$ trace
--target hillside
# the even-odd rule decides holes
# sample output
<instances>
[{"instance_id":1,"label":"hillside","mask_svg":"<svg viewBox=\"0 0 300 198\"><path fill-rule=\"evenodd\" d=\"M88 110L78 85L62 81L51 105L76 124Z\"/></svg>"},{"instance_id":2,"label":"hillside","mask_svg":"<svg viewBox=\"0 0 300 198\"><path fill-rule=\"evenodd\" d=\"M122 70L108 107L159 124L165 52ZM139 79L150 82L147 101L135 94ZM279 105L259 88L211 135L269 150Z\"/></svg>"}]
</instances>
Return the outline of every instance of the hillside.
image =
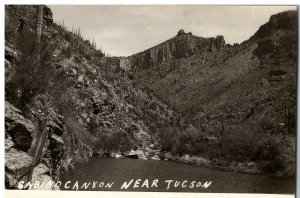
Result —
<instances>
[{"instance_id":1,"label":"hillside","mask_svg":"<svg viewBox=\"0 0 300 198\"><path fill-rule=\"evenodd\" d=\"M133 72L140 85L148 88L159 98L184 117L201 131L205 133L230 137L232 133L239 137L241 130L250 133L261 131L275 138L270 141L284 145L279 150L289 153L281 157L289 161L287 163L294 165L295 139L296 90L297 56L297 11L288 11L271 16L269 21L260 27L258 31L248 40L240 44L226 45L223 37L211 38L203 38L194 36L181 30L175 37L143 52L121 59L121 66Z\"/></svg>"}]
</instances>

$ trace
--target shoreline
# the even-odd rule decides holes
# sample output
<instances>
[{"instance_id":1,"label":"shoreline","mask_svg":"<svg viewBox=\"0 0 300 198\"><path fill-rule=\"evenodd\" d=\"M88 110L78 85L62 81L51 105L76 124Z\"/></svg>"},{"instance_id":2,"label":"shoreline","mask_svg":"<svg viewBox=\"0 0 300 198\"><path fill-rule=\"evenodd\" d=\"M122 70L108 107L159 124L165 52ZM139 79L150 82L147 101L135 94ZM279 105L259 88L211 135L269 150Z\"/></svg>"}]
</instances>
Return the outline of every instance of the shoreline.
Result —
<instances>
[{"instance_id":1,"label":"shoreline","mask_svg":"<svg viewBox=\"0 0 300 198\"><path fill-rule=\"evenodd\" d=\"M212 164L212 162L208 159L204 157L198 156L191 156L187 154L186 155L178 156L180 155L174 156L170 156L157 157L157 155L150 157L140 157L134 160L151 160L156 161L154 160L163 161L169 161L192 166L206 168L213 170L216 170L224 172L232 172L244 174L261 175L266 175L282 177L293 177L296 175L286 175L280 172L274 174L261 171L258 167L257 162L249 161L251 162L232 162L230 163L222 161L217 161L218 164ZM113 153L112 155L107 156L107 155L100 156L102 155L98 155L91 157L99 157L115 159L131 159L131 158L123 156L114 157ZM83 163L87 163L89 162L85 162Z\"/></svg>"}]
</instances>

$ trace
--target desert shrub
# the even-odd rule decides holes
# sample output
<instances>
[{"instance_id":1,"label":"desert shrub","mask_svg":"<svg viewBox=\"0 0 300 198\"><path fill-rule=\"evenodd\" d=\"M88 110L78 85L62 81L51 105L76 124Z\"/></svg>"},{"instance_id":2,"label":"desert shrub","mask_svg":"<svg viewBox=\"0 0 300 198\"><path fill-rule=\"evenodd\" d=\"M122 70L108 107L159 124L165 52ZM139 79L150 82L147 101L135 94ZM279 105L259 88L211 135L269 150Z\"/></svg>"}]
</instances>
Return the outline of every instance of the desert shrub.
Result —
<instances>
[{"instance_id":1,"label":"desert shrub","mask_svg":"<svg viewBox=\"0 0 300 198\"><path fill-rule=\"evenodd\" d=\"M86 144L91 146L96 144L97 138L93 135L89 133L88 132L78 121L76 118L76 117L70 115L66 117L65 118L65 124L69 133L74 137L74 140L78 146L82 142Z\"/></svg>"},{"instance_id":2,"label":"desert shrub","mask_svg":"<svg viewBox=\"0 0 300 198\"><path fill-rule=\"evenodd\" d=\"M67 91L69 88L73 88L75 81L74 79L68 76L67 71L63 70L60 70L53 73L53 79L51 83L50 88L48 91L53 98L55 102L59 102L57 100L63 96Z\"/></svg>"},{"instance_id":3,"label":"desert shrub","mask_svg":"<svg viewBox=\"0 0 300 198\"><path fill-rule=\"evenodd\" d=\"M92 54L90 53L86 53L84 57L88 60L91 60L92 58Z\"/></svg>"},{"instance_id":4,"label":"desert shrub","mask_svg":"<svg viewBox=\"0 0 300 198\"><path fill-rule=\"evenodd\" d=\"M199 154L203 156L210 156L208 155L212 152L212 148L216 147L215 142L208 139L203 138L203 139L195 141L195 145L194 154Z\"/></svg>"},{"instance_id":5,"label":"desert shrub","mask_svg":"<svg viewBox=\"0 0 300 198\"><path fill-rule=\"evenodd\" d=\"M248 161L252 160L257 157L258 153L261 149L260 150L261 142L261 136L256 133L251 132L245 129L245 127L235 126L237 127L232 127L230 133L225 135L224 136L221 143L221 150L224 155L232 155L238 161Z\"/></svg>"},{"instance_id":6,"label":"desert shrub","mask_svg":"<svg viewBox=\"0 0 300 198\"><path fill-rule=\"evenodd\" d=\"M270 130L274 129L276 125L274 121L264 117L265 118L261 118L258 122L258 125L261 129L266 130Z\"/></svg>"},{"instance_id":7,"label":"desert shrub","mask_svg":"<svg viewBox=\"0 0 300 198\"><path fill-rule=\"evenodd\" d=\"M98 140L96 143L94 148L97 150L101 150L107 152L119 152L117 151L124 152L130 150L134 147L134 143L127 133L119 132L121 131L114 132L110 132L103 129L102 130L98 130Z\"/></svg>"},{"instance_id":8,"label":"desert shrub","mask_svg":"<svg viewBox=\"0 0 300 198\"><path fill-rule=\"evenodd\" d=\"M69 42L72 40L72 34L68 32L67 31L64 35L65 40Z\"/></svg>"},{"instance_id":9,"label":"desert shrub","mask_svg":"<svg viewBox=\"0 0 300 198\"><path fill-rule=\"evenodd\" d=\"M162 146L162 150L164 151L171 152L174 154L197 154L201 146L201 151L203 151L204 150L202 146L203 142L198 142L201 138L201 133L194 127L190 126L185 129L180 129L178 126L174 125L170 125L168 126L162 127L159 131L159 141Z\"/></svg>"},{"instance_id":10,"label":"desert shrub","mask_svg":"<svg viewBox=\"0 0 300 198\"><path fill-rule=\"evenodd\" d=\"M258 47L253 51L253 54L257 56L257 57L261 59L264 56L268 54L273 52L275 48L275 46L272 40L268 39L265 40L258 43Z\"/></svg>"},{"instance_id":11,"label":"desert shrub","mask_svg":"<svg viewBox=\"0 0 300 198\"><path fill-rule=\"evenodd\" d=\"M67 48L63 48L61 54L63 55L67 58L71 58L73 51L71 47L65 47Z\"/></svg>"},{"instance_id":12,"label":"desert shrub","mask_svg":"<svg viewBox=\"0 0 300 198\"><path fill-rule=\"evenodd\" d=\"M158 130L158 134L159 142L162 147L162 151L172 152L172 153L176 154L177 150L178 142L179 142L178 137L180 130L176 125L172 125L168 126L163 126Z\"/></svg>"},{"instance_id":13,"label":"desert shrub","mask_svg":"<svg viewBox=\"0 0 300 198\"><path fill-rule=\"evenodd\" d=\"M79 114L79 112L77 108L78 99L79 97L77 94L76 89L72 87L66 90L61 94L57 93L56 98L53 98L53 102L54 106L58 109L59 113L63 115L64 116L75 115Z\"/></svg>"},{"instance_id":14,"label":"desert shrub","mask_svg":"<svg viewBox=\"0 0 300 198\"><path fill-rule=\"evenodd\" d=\"M274 163L279 161L278 154L279 156L279 150L278 146L273 141L271 136L263 132L263 131L260 127L248 128L244 126L232 126L230 132L225 134L221 144L220 153L224 156L230 156L236 161L244 162L249 161L257 161L264 160L269 161Z\"/></svg>"},{"instance_id":15,"label":"desert shrub","mask_svg":"<svg viewBox=\"0 0 300 198\"><path fill-rule=\"evenodd\" d=\"M30 32L24 32L20 35L19 35L16 41L16 47L22 54L20 58L16 63L15 72L10 82L6 86L6 93L11 94L7 96L10 101L17 106L22 109L32 100L34 96L41 93L45 93L49 88L50 83L53 76L54 68L51 64L51 60L54 47L48 39L42 37L40 45L36 45L35 39L35 35Z\"/></svg>"},{"instance_id":16,"label":"desert shrub","mask_svg":"<svg viewBox=\"0 0 300 198\"><path fill-rule=\"evenodd\" d=\"M131 72L127 72L128 77L130 80L134 80L134 76Z\"/></svg>"},{"instance_id":17,"label":"desert shrub","mask_svg":"<svg viewBox=\"0 0 300 198\"><path fill-rule=\"evenodd\" d=\"M179 143L177 146L177 153L182 154L195 154L196 152L196 142L199 138L199 131L194 127L190 126L184 130L182 130L178 137L179 141Z\"/></svg>"},{"instance_id":18,"label":"desert shrub","mask_svg":"<svg viewBox=\"0 0 300 198\"><path fill-rule=\"evenodd\" d=\"M272 70L268 72L268 75L271 76L282 76L287 74L288 73L282 70L276 69L278 70Z\"/></svg>"}]
</instances>

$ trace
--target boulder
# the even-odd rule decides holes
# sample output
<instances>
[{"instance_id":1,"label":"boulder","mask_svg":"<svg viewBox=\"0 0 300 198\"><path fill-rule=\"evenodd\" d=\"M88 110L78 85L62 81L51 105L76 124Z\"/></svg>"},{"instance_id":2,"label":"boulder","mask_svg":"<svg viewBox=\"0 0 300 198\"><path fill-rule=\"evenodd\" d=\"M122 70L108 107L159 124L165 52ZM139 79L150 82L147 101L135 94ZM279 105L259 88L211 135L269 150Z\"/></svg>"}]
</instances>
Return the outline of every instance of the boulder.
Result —
<instances>
[{"instance_id":1,"label":"boulder","mask_svg":"<svg viewBox=\"0 0 300 198\"><path fill-rule=\"evenodd\" d=\"M115 157L117 159L122 158L122 155L120 154L115 154L114 158Z\"/></svg>"},{"instance_id":2,"label":"boulder","mask_svg":"<svg viewBox=\"0 0 300 198\"><path fill-rule=\"evenodd\" d=\"M182 157L183 162L188 164L191 163L191 159L190 155L187 154Z\"/></svg>"},{"instance_id":3,"label":"boulder","mask_svg":"<svg viewBox=\"0 0 300 198\"><path fill-rule=\"evenodd\" d=\"M139 159L141 159L145 158L144 152L141 150L137 150L135 151L131 150L127 156L132 156L137 155Z\"/></svg>"},{"instance_id":4,"label":"boulder","mask_svg":"<svg viewBox=\"0 0 300 198\"><path fill-rule=\"evenodd\" d=\"M77 83L78 82L80 83L84 81L84 76L83 75L79 75L77 79Z\"/></svg>"},{"instance_id":5,"label":"boulder","mask_svg":"<svg viewBox=\"0 0 300 198\"><path fill-rule=\"evenodd\" d=\"M237 163L236 167L236 171L239 172L251 174L255 174L260 173L260 172L257 166L254 162L250 162L240 163L241 162Z\"/></svg>"},{"instance_id":6,"label":"boulder","mask_svg":"<svg viewBox=\"0 0 300 198\"><path fill-rule=\"evenodd\" d=\"M149 158L152 160L160 160L160 158L156 155Z\"/></svg>"},{"instance_id":7,"label":"boulder","mask_svg":"<svg viewBox=\"0 0 300 198\"><path fill-rule=\"evenodd\" d=\"M50 175L51 175L51 172L49 167L42 163L40 163L34 168L32 172L32 176L31 183L34 183L38 181L41 184L44 182L46 185L49 182L53 182L53 180ZM36 190L52 190L52 187L50 186L44 185L39 185L38 188L32 188Z\"/></svg>"},{"instance_id":8,"label":"boulder","mask_svg":"<svg viewBox=\"0 0 300 198\"><path fill-rule=\"evenodd\" d=\"M5 46L5 59L9 61L9 62L16 61L17 61L20 55L20 52L17 51L7 46Z\"/></svg>"},{"instance_id":9,"label":"boulder","mask_svg":"<svg viewBox=\"0 0 300 198\"><path fill-rule=\"evenodd\" d=\"M33 170L32 175L32 181L35 181L36 177L42 174L45 174L50 175L50 171L51 172L49 167L46 165L42 163L38 164Z\"/></svg>"},{"instance_id":10,"label":"boulder","mask_svg":"<svg viewBox=\"0 0 300 198\"><path fill-rule=\"evenodd\" d=\"M52 183L54 182L52 178L49 175L45 174L41 174L37 176L36 176L35 180L32 180L32 184L33 183L36 181L38 181L40 185L37 188L33 187L32 190L60 190L56 188L59 188L54 185L53 186L49 185L46 185L47 184ZM42 185L43 181L45 185L44 185Z\"/></svg>"},{"instance_id":11,"label":"boulder","mask_svg":"<svg viewBox=\"0 0 300 198\"><path fill-rule=\"evenodd\" d=\"M15 185L18 180L30 172L33 161L33 158L26 153L22 151L17 150L13 148L6 152L5 155L5 175L7 187L11 187Z\"/></svg>"},{"instance_id":12,"label":"boulder","mask_svg":"<svg viewBox=\"0 0 300 198\"><path fill-rule=\"evenodd\" d=\"M9 137L5 139L5 152L9 151L15 144L12 140L12 139L9 135Z\"/></svg>"},{"instance_id":13,"label":"boulder","mask_svg":"<svg viewBox=\"0 0 300 198\"><path fill-rule=\"evenodd\" d=\"M174 157L173 156L170 152L166 152L168 153L165 153L164 158L168 160L170 160Z\"/></svg>"},{"instance_id":14,"label":"boulder","mask_svg":"<svg viewBox=\"0 0 300 198\"><path fill-rule=\"evenodd\" d=\"M19 148L24 151L26 151L30 148L32 140L32 134L34 133L35 129L34 124L29 120L23 117L20 110L16 108L8 102L5 102L5 118L6 132L10 134L12 138L12 140L16 145Z\"/></svg>"}]
</instances>

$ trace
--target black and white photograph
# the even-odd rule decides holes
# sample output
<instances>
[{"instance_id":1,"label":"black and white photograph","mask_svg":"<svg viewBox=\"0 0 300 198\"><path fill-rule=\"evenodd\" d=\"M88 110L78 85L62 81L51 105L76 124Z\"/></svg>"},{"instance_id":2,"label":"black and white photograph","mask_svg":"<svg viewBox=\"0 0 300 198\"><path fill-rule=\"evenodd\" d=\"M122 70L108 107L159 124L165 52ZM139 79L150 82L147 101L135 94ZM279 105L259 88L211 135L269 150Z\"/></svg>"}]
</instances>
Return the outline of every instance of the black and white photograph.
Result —
<instances>
[{"instance_id":1,"label":"black and white photograph","mask_svg":"<svg viewBox=\"0 0 300 198\"><path fill-rule=\"evenodd\" d=\"M297 81L298 61L298 7L294 5L145 5L74 4L48 4L4 4L4 17L5 88L4 139L5 191L22 193L29 190L66 192L83 191L97 191L195 193L200 196L204 193L230 193L288 195L295 196L296 188Z\"/></svg>"}]
</instances>

